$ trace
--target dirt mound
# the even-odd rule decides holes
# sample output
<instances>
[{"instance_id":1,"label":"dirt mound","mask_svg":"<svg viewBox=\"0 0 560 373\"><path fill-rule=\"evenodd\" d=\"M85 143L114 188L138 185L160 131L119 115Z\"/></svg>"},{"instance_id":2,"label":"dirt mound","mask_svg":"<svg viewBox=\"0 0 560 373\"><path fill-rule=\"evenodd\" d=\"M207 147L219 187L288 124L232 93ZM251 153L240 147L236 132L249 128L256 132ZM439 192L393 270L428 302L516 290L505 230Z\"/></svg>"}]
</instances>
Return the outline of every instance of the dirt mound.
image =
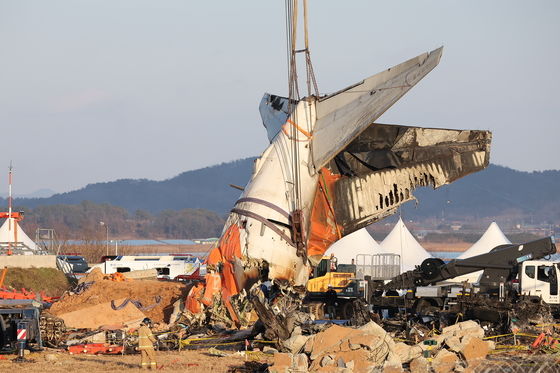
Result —
<instances>
[{"instance_id":1,"label":"dirt mound","mask_svg":"<svg viewBox=\"0 0 560 373\"><path fill-rule=\"evenodd\" d=\"M79 294L65 293L63 297L51 307L50 312L56 316L80 310L104 303L114 301L114 305L118 307L123 304L123 299L127 299L140 302L144 309L142 311L146 316L151 318L155 322L168 322L170 316L173 311L173 303L187 294L187 286L176 282L172 282L152 280L134 280L119 282L101 279L96 281L88 288ZM159 303L156 302L161 297Z\"/></svg>"},{"instance_id":2,"label":"dirt mound","mask_svg":"<svg viewBox=\"0 0 560 373\"><path fill-rule=\"evenodd\" d=\"M100 268L93 268L87 275L79 279L78 283L91 282L99 281L104 279L105 275L103 273Z\"/></svg>"},{"instance_id":3,"label":"dirt mound","mask_svg":"<svg viewBox=\"0 0 560 373\"><path fill-rule=\"evenodd\" d=\"M3 287L12 288L19 290L23 288L36 292L45 292L45 295L54 297L62 295L67 290L71 287L67 277L65 276L63 272L53 268L8 268Z\"/></svg>"},{"instance_id":4,"label":"dirt mound","mask_svg":"<svg viewBox=\"0 0 560 373\"><path fill-rule=\"evenodd\" d=\"M119 310L113 310L109 301L108 302L59 315L57 316L63 319L67 327L80 329L84 328L89 329L96 329L102 326L110 325L119 327L122 325L129 327L138 327L141 321L146 316L131 303L127 303L126 306ZM123 304L124 298L117 301Z\"/></svg>"}]
</instances>

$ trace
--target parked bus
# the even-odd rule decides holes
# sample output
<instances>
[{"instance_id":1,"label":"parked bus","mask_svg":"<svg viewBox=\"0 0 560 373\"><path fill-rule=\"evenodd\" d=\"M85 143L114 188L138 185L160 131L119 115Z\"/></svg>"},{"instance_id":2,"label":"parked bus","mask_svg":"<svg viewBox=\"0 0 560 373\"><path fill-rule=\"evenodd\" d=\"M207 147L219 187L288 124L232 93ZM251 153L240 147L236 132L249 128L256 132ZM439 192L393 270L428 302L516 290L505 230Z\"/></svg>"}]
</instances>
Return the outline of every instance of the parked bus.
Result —
<instances>
[{"instance_id":1,"label":"parked bus","mask_svg":"<svg viewBox=\"0 0 560 373\"><path fill-rule=\"evenodd\" d=\"M99 267L104 274L110 274L119 272L124 273L138 270L157 269L157 278L164 279L170 279L172 280L186 276L190 276L198 274L202 279L206 273L206 267L198 257L190 255L178 254L170 254L166 255L128 255L108 257L101 263L92 266L91 269Z\"/></svg>"}]
</instances>

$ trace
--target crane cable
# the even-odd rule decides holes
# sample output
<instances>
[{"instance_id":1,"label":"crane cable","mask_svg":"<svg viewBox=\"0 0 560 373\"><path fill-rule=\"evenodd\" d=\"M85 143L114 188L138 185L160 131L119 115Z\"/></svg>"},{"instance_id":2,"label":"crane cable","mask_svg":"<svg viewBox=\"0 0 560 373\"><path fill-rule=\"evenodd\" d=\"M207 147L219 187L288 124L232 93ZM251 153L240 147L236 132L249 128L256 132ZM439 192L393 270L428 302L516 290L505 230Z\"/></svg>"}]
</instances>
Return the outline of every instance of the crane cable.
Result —
<instances>
[{"instance_id":1,"label":"crane cable","mask_svg":"<svg viewBox=\"0 0 560 373\"><path fill-rule=\"evenodd\" d=\"M316 97L319 98L319 93L318 86L314 72L311 60L309 45L308 20L308 0L304 0L304 21L305 43L305 50L306 68L307 82L308 96L311 96L311 83L313 84L314 92Z\"/></svg>"},{"instance_id":2,"label":"crane cable","mask_svg":"<svg viewBox=\"0 0 560 373\"><path fill-rule=\"evenodd\" d=\"M296 127L297 124L297 113L294 113L295 105L300 99L298 83L296 55L297 31L298 7L298 0L286 0L286 14L288 69L288 98L289 112L292 113L292 120L296 125L289 126L290 130L291 145L291 162L293 189L292 211L296 211L301 209L301 195L299 157L299 144L297 143L298 135Z\"/></svg>"},{"instance_id":3,"label":"crane cable","mask_svg":"<svg viewBox=\"0 0 560 373\"><path fill-rule=\"evenodd\" d=\"M303 50L297 50L297 44L298 6L298 0L285 0L286 18L287 49L288 71L288 89L289 87L288 104L289 112L293 114L290 123L289 136L292 142L291 147L292 153L291 158L292 166L293 198L293 210L300 210L302 206L301 197L300 162L298 139L298 131L304 134L308 139L311 138L310 128L304 129L297 124L297 116L293 109L300 99L300 95L298 83L297 66L296 54L304 52L305 56L307 93L309 97L313 95L319 98L319 92L317 82L312 65L309 46L308 15L308 0L303 0L304 46ZM307 113L308 120L311 120L311 113ZM307 108L311 111L311 105Z\"/></svg>"}]
</instances>

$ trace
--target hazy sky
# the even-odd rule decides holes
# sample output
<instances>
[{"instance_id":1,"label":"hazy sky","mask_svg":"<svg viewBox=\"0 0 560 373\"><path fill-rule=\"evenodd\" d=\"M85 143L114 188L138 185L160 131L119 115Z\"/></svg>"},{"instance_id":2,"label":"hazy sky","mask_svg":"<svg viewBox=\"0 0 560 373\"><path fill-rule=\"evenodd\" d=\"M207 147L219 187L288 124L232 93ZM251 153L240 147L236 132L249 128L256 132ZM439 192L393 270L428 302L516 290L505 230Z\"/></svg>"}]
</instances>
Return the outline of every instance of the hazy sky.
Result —
<instances>
[{"instance_id":1,"label":"hazy sky","mask_svg":"<svg viewBox=\"0 0 560 373\"><path fill-rule=\"evenodd\" d=\"M263 92L287 95L284 0L197 1L143 0L50 1L0 0L0 181L12 158L16 169L15 194L24 194L46 187L62 193L91 183L126 178L166 179L187 170L259 154L268 143L257 109ZM560 84L560 1L451 1L310 0L311 52L321 94L333 92L412 57L444 45L444 53L440 65L381 118L379 122L494 131L491 162L522 170L560 169L560 108L558 91ZM0 192L6 191L5 182L0 182Z\"/></svg>"}]
</instances>

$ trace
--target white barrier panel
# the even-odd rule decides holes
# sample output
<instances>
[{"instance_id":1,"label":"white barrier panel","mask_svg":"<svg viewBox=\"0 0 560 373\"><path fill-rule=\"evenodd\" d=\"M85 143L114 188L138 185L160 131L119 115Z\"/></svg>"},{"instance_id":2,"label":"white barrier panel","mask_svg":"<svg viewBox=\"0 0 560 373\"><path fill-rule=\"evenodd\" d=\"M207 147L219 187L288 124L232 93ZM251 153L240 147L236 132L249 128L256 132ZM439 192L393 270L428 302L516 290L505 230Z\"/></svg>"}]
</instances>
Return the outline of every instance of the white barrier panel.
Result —
<instances>
[{"instance_id":1,"label":"white barrier panel","mask_svg":"<svg viewBox=\"0 0 560 373\"><path fill-rule=\"evenodd\" d=\"M57 268L56 263L56 255L13 255L9 256L0 256L0 268L6 267L29 268Z\"/></svg>"}]
</instances>

